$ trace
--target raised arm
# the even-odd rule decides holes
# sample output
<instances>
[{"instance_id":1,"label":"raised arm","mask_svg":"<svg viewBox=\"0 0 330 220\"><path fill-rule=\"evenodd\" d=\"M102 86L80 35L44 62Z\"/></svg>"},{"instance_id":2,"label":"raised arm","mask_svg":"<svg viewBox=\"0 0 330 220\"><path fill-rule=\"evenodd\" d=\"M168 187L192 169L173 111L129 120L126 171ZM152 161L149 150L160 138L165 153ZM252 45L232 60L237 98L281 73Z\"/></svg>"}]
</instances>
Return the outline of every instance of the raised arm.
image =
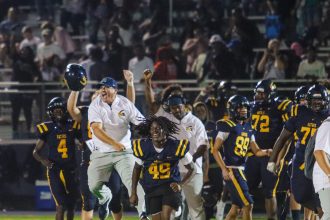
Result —
<instances>
[{"instance_id":1,"label":"raised arm","mask_svg":"<svg viewBox=\"0 0 330 220\"><path fill-rule=\"evenodd\" d=\"M145 95L147 103L148 104L150 113L155 114L158 110L160 106L157 105L155 101L154 91L153 90L151 80L153 73L148 69L147 68L144 72L144 76L145 90Z\"/></svg>"},{"instance_id":2,"label":"raised arm","mask_svg":"<svg viewBox=\"0 0 330 220\"><path fill-rule=\"evenodd\" d=\"M123 70L124 77L127 83L126 93L126 97L134 104L135 104L135 99L136 97L135 93L134 80L134 76L132 72L128 70Z\"/></svg>"},{"instance_id":3,"label":"raised arm","mask_svg":"<svg viewBox=\"0 0 330 220\"><path fill-rule=\"evenodd\" d=\"M72 118L73 119L78 122L81 122L81 112L77 106L77 101L79 94L79 92L77 91L71 91L70 95L69 96L67 105L67 109L69 113Z\"/></svg>"}]
</instances>

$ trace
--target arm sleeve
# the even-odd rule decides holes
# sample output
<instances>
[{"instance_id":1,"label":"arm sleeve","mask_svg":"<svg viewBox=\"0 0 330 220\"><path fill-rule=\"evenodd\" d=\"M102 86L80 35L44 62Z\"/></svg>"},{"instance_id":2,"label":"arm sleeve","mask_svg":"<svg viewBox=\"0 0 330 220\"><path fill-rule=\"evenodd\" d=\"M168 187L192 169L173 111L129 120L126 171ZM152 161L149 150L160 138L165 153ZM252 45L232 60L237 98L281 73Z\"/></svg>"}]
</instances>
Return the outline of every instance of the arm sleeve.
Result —
<instances>
[{"instance_id":1,"label":"arm sleeve","mask_svg":"<svg viewBox=\"0 0 330 220\"><path fill-rule=\"evenodd\" d=\"M135 161L138 165L142 166L143 165L143 161L139 158L136 158Z\"/></svg>"},{"instance_id":2,"label":"arm sleeve","mask_svg":"<svg viewBox=\"0 0 330 220\"><path fill-rule=\"evenodd\" d=\"M195 126L196 124L195 134L196 140L196 144L198 147L202 145L207 145L209 148L208 139L207 133L204 126L201 121L196 121Z\"/></svg>"},{"instance_id":3,"label":"arm sleeve","mask_svg":"<svg viewBox=\"0 0 330 220\"><path fill-rule=\"evenodd\" d=\"M229 134L229 132L225 132L219 131L216 137L217 138L219 138L224 141L228 138Z\"/></svg>"},{"instance_id":4,"label":"arm sleeve","mask_svg":"<svg viewBox=\"0 0 330 220\"><path fill-rule=\"evenodd\" d=\"M132 124L137 125L141 123L141 119L142 120L145 118L135 106L132 102L129 101L129 106L131 113L129 116L129 122L134 123Z\"/></svg>"},{"instance_id":5,"label":"arm sleeve","mask_svg":"<svg viewBox=\"0 0 330 220\"><path fill-rule=\"evenodd\" d=\"M90 124L94 122L97 122L102 123L102 119L100 115L100 110L98 109L102 107L98 105L97 104L97 100L99 100L98 96L97 98L93 100L89 107L88 112L88 116L89 122Z\"/></svg>"},{"instance_id":6,"label":"arm sleeve","mask_svg":"<svg viewBox=\"0 0 330 220\"><path fill-rule=\"evenodd\" d=\"M321 150L325 151L328 154L330 154L330 135L329 130L330 123L328 122L326 122L321 125L318 130L316 136L315 146L314 151L317 150Z\"/></svg>"},{"instance_id":7,"label":"arm sleeve","mask_svg":"<svg viewBox=\"0 0 330 220\"><path fill-rule=\"evenodd\" d=\"M287 121L285 123L284 128L291 132L295 132L296 129L295 126L296 117L292 117L294 118L291 118Z\"/></svg>"},{"instance_id":8,"label":"arm sleeve","mask_svg":"<svg viewBox=\"0 0 330 220\"><path fill-rule=\"evenodd\" d=\"M192 162L193 160L193 159L192 155L188 152L187 152L184 157L179 160L181 161L183 165L186 165Z\"/></svg>"}]
</instances>

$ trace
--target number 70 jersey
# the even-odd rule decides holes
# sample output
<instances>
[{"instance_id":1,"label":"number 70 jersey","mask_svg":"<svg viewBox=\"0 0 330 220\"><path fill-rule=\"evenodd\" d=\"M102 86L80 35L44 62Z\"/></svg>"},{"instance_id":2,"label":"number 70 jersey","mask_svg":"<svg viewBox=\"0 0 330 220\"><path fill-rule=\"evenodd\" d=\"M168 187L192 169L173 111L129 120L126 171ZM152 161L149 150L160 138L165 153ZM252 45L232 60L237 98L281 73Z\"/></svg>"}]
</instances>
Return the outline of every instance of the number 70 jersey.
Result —
<instances>
[{"instance_id":1,"label":"number 70 jersey","mask_svg":"<svg viewBox=\"0 0 330 220\"><path fill-rule=\"evenodd\" d=\"M70 119L68 119L66 123L64 128L59 127L57 124L51 121L42 123L37 125L37 134L38 138L44 141L49 148L48 157L49 160L55 163L55 166L62 169L71 169L75 168L76 164L75 155L75 138L79 138L80 132L80 124Z\"/></svg>"}]
</instances>

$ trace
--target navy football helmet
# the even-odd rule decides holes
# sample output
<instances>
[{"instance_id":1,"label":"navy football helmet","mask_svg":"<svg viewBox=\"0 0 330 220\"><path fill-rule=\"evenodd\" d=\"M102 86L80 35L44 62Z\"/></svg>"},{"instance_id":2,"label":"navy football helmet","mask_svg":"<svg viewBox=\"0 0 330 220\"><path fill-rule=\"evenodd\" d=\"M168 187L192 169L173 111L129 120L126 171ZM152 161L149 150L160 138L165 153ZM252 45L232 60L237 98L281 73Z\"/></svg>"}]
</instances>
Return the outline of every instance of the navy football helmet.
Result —
<instances>
[{"instance_id":1,"label":"navy football helmet","mask_svg":"<svg viewBox=\"0 0 330 220\"><path fill-rule=\"evenodd\" d=\"M236 94L238 90L236 84L235 86L232 82L226 81L221 81L218 86L217 90L217 94L218 98L225 100L227 100L232 96Z\"/></svg>"},{"instance_id":2,"label":"navy football helmet","mask_svg":"<svg viewBox=\"0 0 330 220\"><path fill-rule=\"evenodd\" d=\"M256 104L265 104L273 102L274 99L276 95L276 91L277 92L275 83L273 82L269 79L265 79L258 82L255 88L254 93L254 100ZM263 94L262 96L259 94Z\"/></svg>"},{"instance_id":3,"label":"navy football helmet","mask_svg":"<svg viewBox=\"0 0 330 220\"><path fill-rule=\"evenodd\" d=\"M81 65L72 63L67 65L66 70L64 76L65 82L70 90L75 91L79 91L83 89L87 84L87 75L85 70Z\"/></svg>"},{"instance_id":4,"label":"navy football helmet","mask_svg":"<svg viewBox=\"0 0 330 220\"><path fill-rule=\"evenodd\" d=\"M231 96L227 103L227 108L230 118L237 120L245 120L249 118L250 116L250 105L248 100L246 97L238 95ZM238 113L238 108L242 108L240 107L245 107L247 108L247 112L245 115L241 115L239 111Z\"/></svg>"},{"instance_id":5,"label":"navy football helmet","mask_svg":"<svg viewBox=\"0 0 330 220\"><path fill-rule=\"evenodd\" d=\"M301 104L299 103L303 100L306 100L308 89L309 91L309 87L307 86L303 86L299 87L295 92L294 97L296 103L299 104Z\"/></svg>"},{"instance_id":6,"label":"navy football helmet","mask_svg":"<svg viewBox=\"0 0 330 220\"><path fill-rule=\"evenodd\" d=\"M209 183L205 183L202 188L202 190L201 195L204 202L204 206L209 207L214 207L216 204L218 199L218 195L216 191L216 186L212 185Z\"/></svg>"},{"instance_id":7,"label":"navy football helmet","mask_svg":"<svg viewBox=\"0 0 330 220\"><path fill-rule=\"evenodd\" d=\"M48 103L47 108L47 113L51 120L55 122L62 122L66 120L67 118L67 104L65 100L61 97L55 97ZM56 109L60 109L62 111L57 112Z\"/></svg>"},{"instance_id":8,"label":"navy football helmet","mask_svg":"<svg viewBox=\"0 0 330 220\"><path fill-rule=\"evenodd\" d=\"M327 88L321 85L318 84L311 86L307 93L307 106L316 112L327 111L329 107L329 97L328 93Z\"/></svg>"}]
</instances>

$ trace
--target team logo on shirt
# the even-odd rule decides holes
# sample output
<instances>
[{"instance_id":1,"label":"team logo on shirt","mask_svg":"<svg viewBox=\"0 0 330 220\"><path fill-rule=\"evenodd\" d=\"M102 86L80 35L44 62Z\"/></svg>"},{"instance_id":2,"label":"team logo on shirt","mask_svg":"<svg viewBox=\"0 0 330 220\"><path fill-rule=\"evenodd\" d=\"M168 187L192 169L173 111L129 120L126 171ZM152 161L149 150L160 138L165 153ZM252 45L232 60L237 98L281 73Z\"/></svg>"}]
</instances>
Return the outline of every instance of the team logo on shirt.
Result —
<instances>
[{"instance_id":1,"label":"team logo on shirt","mask_svg":"<svg viewBox=\"0 0 330 220\"><path fill-rule=\"evenodd\" d=\"M118 112L118 116L121 117L125 117L125 113L124 110L122 110Z\"/></svg>"},{"instance_id":2,"label":"team logo on shirt","mask_svg":"<svg viewBox=\"0 0 330 220\"><path fill-rule=\"evenodd\" d=\"M187 128L186 126L186 131L191 132L193 130L193 126L188 126Z\"/></svg>"}]
</instances>

